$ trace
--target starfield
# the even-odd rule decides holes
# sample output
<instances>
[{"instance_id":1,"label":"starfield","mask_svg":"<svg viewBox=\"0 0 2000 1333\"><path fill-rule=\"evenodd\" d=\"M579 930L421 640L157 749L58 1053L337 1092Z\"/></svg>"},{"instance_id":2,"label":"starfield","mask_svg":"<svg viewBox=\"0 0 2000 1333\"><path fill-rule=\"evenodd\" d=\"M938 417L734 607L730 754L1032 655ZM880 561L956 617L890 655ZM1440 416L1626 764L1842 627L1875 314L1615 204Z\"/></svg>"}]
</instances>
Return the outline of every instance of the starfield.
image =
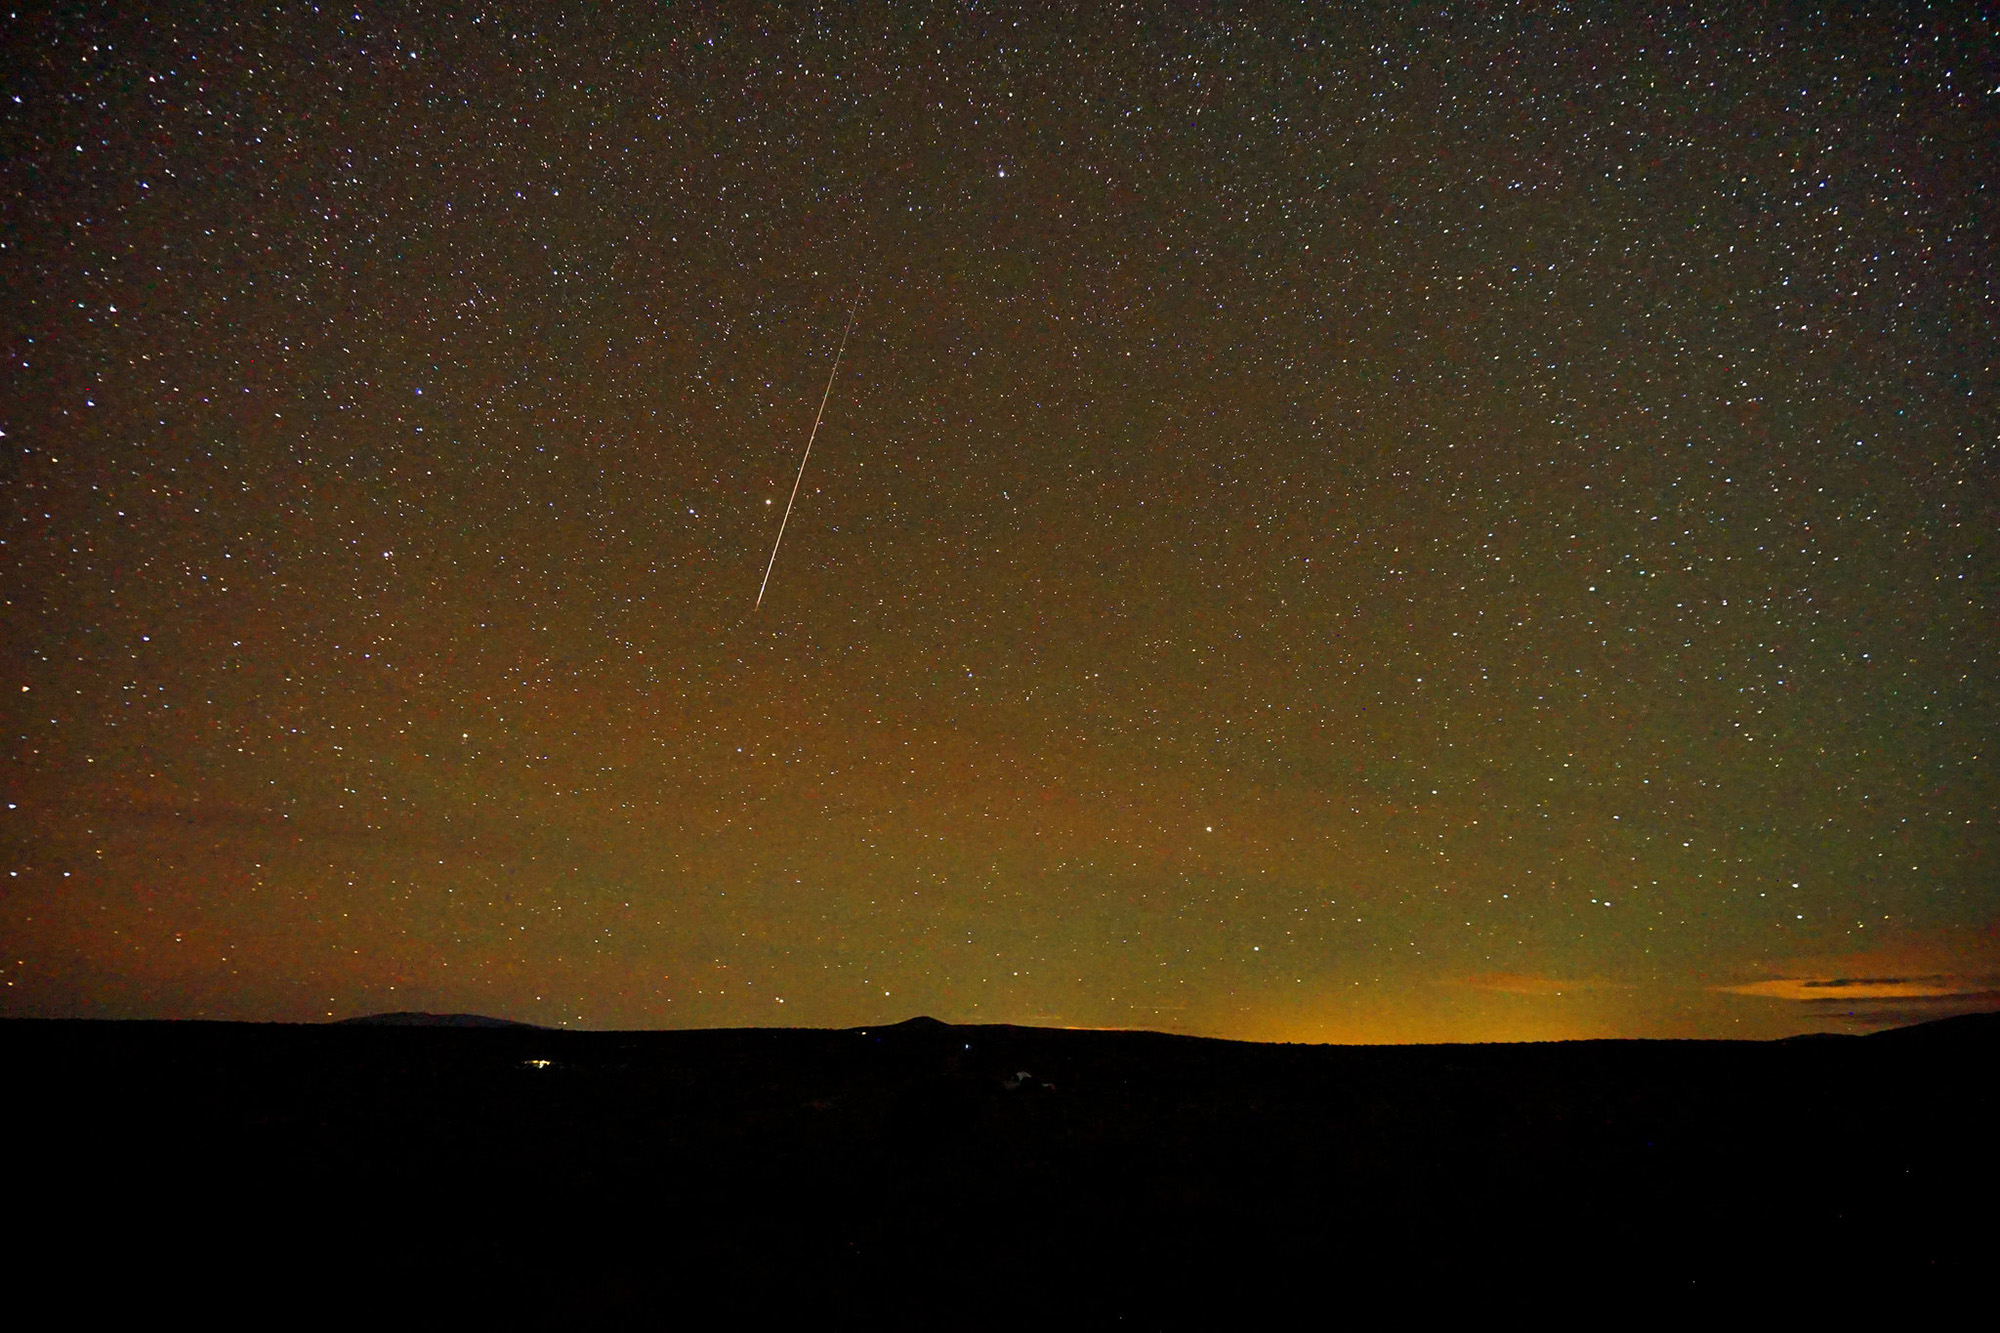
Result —
<instances>
[{"instance_id":1,"label":"starfield","mask_svg":"<svg viewBox=\"0 0 2000 1333\"><path fill-rule=\"evenodd\" d=\"M1883 1228L1895 1214L1898 1134L1957 1075L1887 1052L1897 1032L2000 1008L1993 184L2000 35L1989 6L33 4L0 14L0 1017L118 1061L270 1059L332 1098L322 1132L291 1092L217 1073L214 1127L197 1135L244 1182L230 1145L272 1134L287 1171L328 1187L370 1153L399 1163L454 1124L449 1103L516 1146L548 1096L548 1125L630 1125L671 1095L599 1063L629 1033L871 1030L934 1015L950 1031L1148 1030L1186 1040L1340 1046L1281 1079L1268 1160L1256 1106L1194 1067L1140 1085L1188 1089L1210 1130L1147 1118L1095 1075L1051 1076L1039 1115L983 1081L1033 1072L923 1066L944 1091L876 1094L883 1121L808 1071L845 1037L714 1072L759 1128L713 1162L858 1156L883 1133L942 1155L865 1208L893 1247L958 1236L977 1250L1000 1231L907 1230L959 1182L1021 1235L1049 1216L1071 1261L1088 1266L1091 1209L1053 1185L1092 1143L1110 1166L1089 1187L1121 1219L1196 1216L1237 1270L1290 1235L1357 1255L1525 1235L1575 1236L1618 1273L1612 1236L1556 1201L1629 1180L1640 1215L1712 1207L1793 1129L1874 1163L1853 1198ZM1760 1125L1606 1110L1594 1157L1597 1073L1521 1052L1479 1091L1349 1047L1686 1038L1722 1088L1748 1060ZM334 1020L391 1012L485 1014L582 1043L532 1055L516 1031L300 1036ZM536 1156L539 1201L617 1209L614 1159ZM459 1069L400 1140L373 1101L386 1068ZM1839 1223L1804 1165L1742 1187ZM508 1179L507 1150L438 1169L430 1193ZM268 1050L234 1028L105 1028L74 1020L287 1024ZM1239 1168L1284 1179L1289 1203L1213 1185ZM659 1184L690 1158L633 1146L632 1178ZM210 1106L204 1082L92 1083ZM1198 1246L1113 1251L1192 1273ZM1168 1144L1205 1144L1180 1204ZM552 1062L544 1086L473 1051ZM1445 1147L1419 1165L1390 1119ZM729 1252L822 1255L773 1236Z\"/></svg>"},{"instance_id":2,"label":"starfield","mask_svg":"<svg viewBox=\"0 0 2000 1333\"><path fill-rule=\"evenodd\" d=\"M908 1017L1160 1028L1230 1037L1378 1041L1859 1031L1994 1003L1994 575L1991 15L1946 9L1253 6L1208 14L1165 7L177 7L30 8L4 20L5 355L6 1003L12 1014L309 1019L395 1009L468 1010L591 1027L865 1023Z\"/></svg>"}]
</instances>

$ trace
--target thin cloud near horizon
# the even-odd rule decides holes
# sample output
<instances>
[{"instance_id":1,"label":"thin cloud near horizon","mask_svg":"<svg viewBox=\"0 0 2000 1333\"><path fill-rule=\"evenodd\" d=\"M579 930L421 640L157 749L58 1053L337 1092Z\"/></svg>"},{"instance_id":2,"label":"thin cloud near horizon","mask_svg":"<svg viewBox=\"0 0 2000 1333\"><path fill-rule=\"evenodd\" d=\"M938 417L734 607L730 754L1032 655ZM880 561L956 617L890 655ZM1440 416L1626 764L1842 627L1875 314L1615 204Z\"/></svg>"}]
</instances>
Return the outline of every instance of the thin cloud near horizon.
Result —
<instances>
[{"instance_id":1,"label":"thin cloud near horizon","mask_svg":"<svg viewBox=\"0 0 2000 1333\"><path fill-rule=\"evenodd\" d=\"M1724 993L1806 1002L1844 1002L1861 999L1935 1000L1970 997L1993 991L1996 979L1985 977L1959 977L1941 974L1921 977L1806 977L1780 978L1714 988Z\"/></svg>"}]
</instances>

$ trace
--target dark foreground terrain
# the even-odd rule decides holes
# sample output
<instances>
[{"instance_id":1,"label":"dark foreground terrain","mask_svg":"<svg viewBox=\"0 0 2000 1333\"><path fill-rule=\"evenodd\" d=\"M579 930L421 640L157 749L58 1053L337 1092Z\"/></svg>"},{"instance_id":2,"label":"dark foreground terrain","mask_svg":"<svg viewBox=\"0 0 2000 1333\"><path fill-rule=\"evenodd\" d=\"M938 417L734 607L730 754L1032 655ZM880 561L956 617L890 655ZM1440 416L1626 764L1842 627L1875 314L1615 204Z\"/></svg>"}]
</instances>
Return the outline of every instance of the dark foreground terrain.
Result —
<instances>
[{"instance_id":1,"label":"dark foreground terrain","mask_svg":"<svg viewBox=\"0 0 2000 1333\"><path fill-rule=\"evenodd\" d=\"M1387 1048L1269 1046L1154 1035L907 1023L880 1029L577 1033L518 1027L1 1022L16 1295L84 1262L89 1280L60 1279L79 1312L133 1304L282 1323L338 1313L401 1321L428 1313L555 1319L649 1315L704 1328L788 1311L820 1327L1251 1326L1348 1323L1392 1300L1405 1315L1532 1302L1550 1316L1599 1320L1730 1305L1746 1293L1790 1307L1887 1297L1907 1315L1990 1285L2000 1015L1982 1015L1867 1037L1764 1043L1626 1042Z\"/></svg>"}]
</instances>

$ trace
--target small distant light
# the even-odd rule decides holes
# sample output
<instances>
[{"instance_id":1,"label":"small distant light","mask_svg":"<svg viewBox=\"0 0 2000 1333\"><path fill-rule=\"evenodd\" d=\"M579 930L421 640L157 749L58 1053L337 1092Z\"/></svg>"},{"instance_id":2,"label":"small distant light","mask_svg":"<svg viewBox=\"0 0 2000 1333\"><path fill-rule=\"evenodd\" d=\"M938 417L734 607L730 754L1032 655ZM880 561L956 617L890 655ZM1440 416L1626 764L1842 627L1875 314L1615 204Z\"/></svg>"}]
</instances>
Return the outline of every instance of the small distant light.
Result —
<instances>
[{"instance_id":1,"label":"small distant light","mask_svg":"<svg viewBox=\"0 0 2000 1333\"><path fill-rule=\"evenodd\" d=\"M540 1070L549 1069L552 1063L548 1058L531 1058L523 1061L524 1067Z\"/></svg>"}]
</instances>

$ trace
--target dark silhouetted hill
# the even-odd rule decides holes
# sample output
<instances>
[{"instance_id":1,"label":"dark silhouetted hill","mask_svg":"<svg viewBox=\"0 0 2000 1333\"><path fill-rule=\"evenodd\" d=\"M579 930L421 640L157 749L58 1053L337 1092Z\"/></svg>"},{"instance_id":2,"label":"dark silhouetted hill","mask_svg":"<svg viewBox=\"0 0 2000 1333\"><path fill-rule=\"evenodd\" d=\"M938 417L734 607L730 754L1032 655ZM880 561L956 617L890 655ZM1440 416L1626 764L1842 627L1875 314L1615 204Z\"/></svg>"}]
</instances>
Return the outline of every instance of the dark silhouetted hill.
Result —
<instances>
[{"instance_id":1,"label":"dark silhouetted hill","mask_svg":"<svg viewBox=\"0 0 2000 1333\"><path fill-rule=\"evenodd\" d=\"M461 1013L439 1014L410 1011L399 1011L337 1020L336 1026L403 1027L480 1029L520 1029L543 1030L535 1025L482 1015Z\"/></svg>"},{"instance_id":2,"label":"dark silhouetted hill","mask_svg":"<svg viewBox=\"0 0 2000 1333\"><path fill-rule=\"evenodd\" d=\"M1872 1033L1869 1040L1896 1042L1941 1042L1972 1045L2000 1045L2000 1012L1986 1012L1952 1016Z\"/></svg>"},{"instance_id":3,"label":"dark silhouetted hill","mask_svg":"<svg viewBox=\"0 0 2000 1333\"><path fill-rule=\"evenodd\" d=\"M51 1272L87 1254L97 1303L121 1291L141 1303L198 1285L210 1317L313 1309L360 1321L381 1316L747 1327L1254 1327L1367 1322L1384 1305L1434 1316L1532 1306L1541 1313L1702 1317L1747 1295L1785 1303L1892 1299L1909 1312L1981 1292L1990 1280L1990 1203L2000 1192L1995 1068L1991 1014L1862 1039L1792 1042L1622 1041L1405 1047L1284 1046L1168 1035L911 1022L865 1028L586 1032L402 1015L334 1025L0 1021L16 1269Z\"/></svg>"}]
</instances>

